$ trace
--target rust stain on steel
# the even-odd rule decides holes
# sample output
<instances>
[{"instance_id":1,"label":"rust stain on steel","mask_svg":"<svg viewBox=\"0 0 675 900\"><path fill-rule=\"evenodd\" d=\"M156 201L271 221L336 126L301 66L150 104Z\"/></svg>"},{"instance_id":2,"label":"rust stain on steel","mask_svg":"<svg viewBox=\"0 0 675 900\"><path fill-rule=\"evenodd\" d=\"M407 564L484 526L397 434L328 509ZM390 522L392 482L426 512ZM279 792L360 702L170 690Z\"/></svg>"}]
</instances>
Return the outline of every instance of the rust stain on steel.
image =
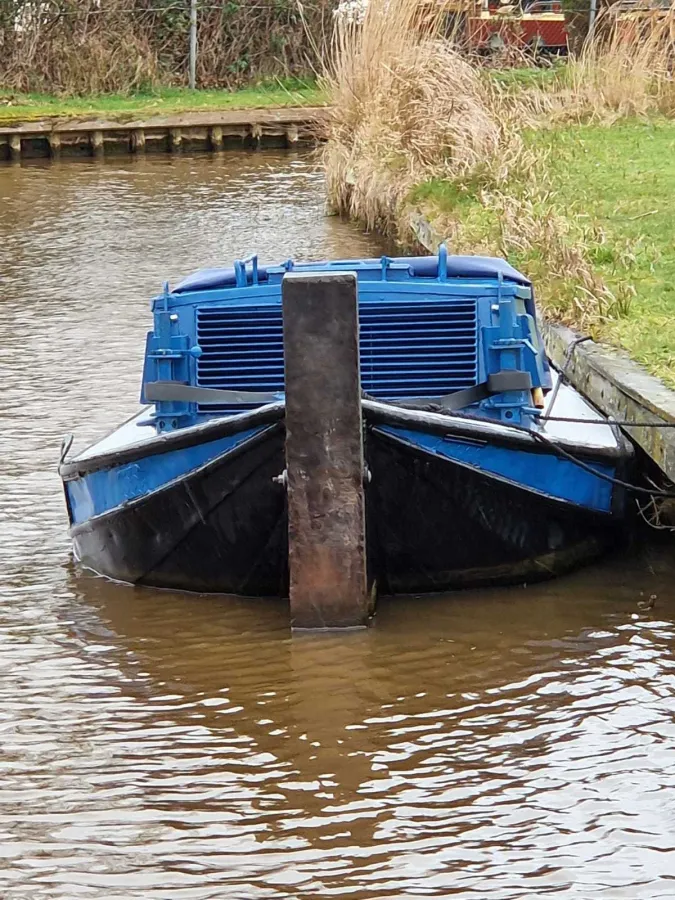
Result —
<instances>
[{"instance_id":1,"label":"rust stain on steel","mask_svg":"<svg viewBox=\"0 0 675 900\"><path fill-rule=\"evenodd\" d=\"M286 389L286 456L288 480L290 591L292 624L296 627L315 628L363 625L367 621L370 602L367 583L363 470L363 445L360 388L356 275L349 273L285 275L283 286L284 349Z\"/></svg>"}]
</instances>

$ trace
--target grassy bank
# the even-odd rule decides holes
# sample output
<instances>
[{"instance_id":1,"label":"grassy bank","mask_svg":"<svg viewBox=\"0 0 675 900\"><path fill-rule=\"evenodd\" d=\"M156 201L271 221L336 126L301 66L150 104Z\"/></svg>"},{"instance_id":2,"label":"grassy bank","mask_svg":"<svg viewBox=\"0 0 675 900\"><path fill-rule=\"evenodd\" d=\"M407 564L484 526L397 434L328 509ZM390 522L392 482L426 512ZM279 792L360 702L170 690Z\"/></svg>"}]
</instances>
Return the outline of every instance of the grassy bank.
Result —
<instances>
[{"instance_id":1,"label":"grassy bank","mask_svg":"<svg viewBox=\"0 0 675 900\"><path fill-rule=\"evenodd\" d=\"M329 195L336 209L412 244L415 234L414 223L422 212L453 252L501 255L525 271L535 282L540 306L552 318L627 349L634 358L675 388L675 257L669 200L675 190L675 85L671 69L675 43L675 9L657 21L649 33L610 28L567 65L543 70L486 73L448 46L437 23L420 23L418 0L372 0L362 32L342 34L326 78L332 110L329 141L325 153Z\"/></svg>"},{"instance_id":2,"label":"grassy bank","mask_svg":"<svg viewBox=\"0 0 675 900\"><path fill-rule=\"evenodd\" d=\"M110 94L79 97L62 97L49 95L20 93L0 89L0 121L36 119L48 116L65 117L87 117L111 119L135 116L161 115L206 109L245 109L321 105L325 100L323 93L314 83L308 81L288 80L253 86L235 91L219 90L191 90L183 88L166 88L150 93L140 93L128 95Z\"/></svg>"},{"instance_id":3,"label":"grassy bank","mask_svg":"<svg viewBox=\"0 0 675 900\"><path fill-rule=\"evenodd\" d=\"M668 120L651 121L623 120L610 126L577 125L530 132L524 138L544 162L533 172L516 171L496 190L481 175L457 180L432 179L411 190L410 206L423 213L456 252L485 252L503 255L534 278L542 306L555 318L591 331L595 337L623 346L636 359L675 388L675 241L670 200L675 194L675 123ZM595 290L599 302L591 303L590 293Z\"/></svg>"}]
</instances>

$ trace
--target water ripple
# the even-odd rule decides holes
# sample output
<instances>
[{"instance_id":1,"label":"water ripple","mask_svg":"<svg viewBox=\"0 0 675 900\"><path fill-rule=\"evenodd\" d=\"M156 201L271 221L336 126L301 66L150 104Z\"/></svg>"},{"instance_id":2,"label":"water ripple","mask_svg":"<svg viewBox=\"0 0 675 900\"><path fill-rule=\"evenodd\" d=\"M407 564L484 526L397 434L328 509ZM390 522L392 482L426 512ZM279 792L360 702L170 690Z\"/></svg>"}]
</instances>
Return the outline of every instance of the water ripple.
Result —
<instances>
[{"instance_id":1,"label":"water ripple","mask_svg":"<svg viewBox=\"0 0 675 900\"><path fill-rule=\"evenodd\" d=\"M320 177L308 159L254 154L217 159L162 159L100 165L6 168L0 170L0 264L4 315L0 343L3 389L0 446L0 894L4 900L166 900L311 898L536 897L658 900L675 896L675 802L675 685L673 568L668 547L653 547L537 588L382 602L376 627L362 634L289 637L286 604L199 597L115 585L77 570L69 560L63 503L55 467L60 436L70 430L89 441L127 415L135 401L148 297L168 278L259 249L268 259L377 253L375 242L335 219L324 219ZM654 610L640 613L636 601L653 592L659 596Z\"/></svg>"}]
</instances>

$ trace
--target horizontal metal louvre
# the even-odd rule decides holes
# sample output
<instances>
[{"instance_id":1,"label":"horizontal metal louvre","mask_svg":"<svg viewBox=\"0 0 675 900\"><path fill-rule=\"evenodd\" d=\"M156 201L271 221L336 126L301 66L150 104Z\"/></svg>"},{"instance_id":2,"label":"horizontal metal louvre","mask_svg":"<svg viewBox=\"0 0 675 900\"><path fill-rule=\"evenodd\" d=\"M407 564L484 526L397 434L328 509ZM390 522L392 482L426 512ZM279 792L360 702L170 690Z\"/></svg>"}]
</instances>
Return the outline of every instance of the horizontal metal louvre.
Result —
<instances>
[{"instance_id":1,"label":"horizontal metal louvre","mask_svg":"<svg viewBox=\"0 0 675 900\"><path fill-rule=\"evenodd\" d=\"M472 300L455 300L444 298L407 302L365 302L360 305L360 341L361 379L364 390L375 397L393 400L408 397L438 396L473 385L476 380L476 303Z\"/></svg>"},{"instance_id":2,"label":"horizontal metal louvre","mask_svg":"<svg viewBox=\"0 0 675 900\"><path fill-rule=\"evenodd\" d=\"M474 385L477 379L477 313L475 300L427 297L422 300L389 301L361 300L359 308L360 326L361 378L364 391L380 399L394 400L399 398L437 396ZM204 387L258 391L284 391L282 316L280 305L241 308L197 308L197 341L203 352L197 363L197 385ZM208 406L200 407L201 412L232 412L235 408Z\"/></svg>"}]
</instances>

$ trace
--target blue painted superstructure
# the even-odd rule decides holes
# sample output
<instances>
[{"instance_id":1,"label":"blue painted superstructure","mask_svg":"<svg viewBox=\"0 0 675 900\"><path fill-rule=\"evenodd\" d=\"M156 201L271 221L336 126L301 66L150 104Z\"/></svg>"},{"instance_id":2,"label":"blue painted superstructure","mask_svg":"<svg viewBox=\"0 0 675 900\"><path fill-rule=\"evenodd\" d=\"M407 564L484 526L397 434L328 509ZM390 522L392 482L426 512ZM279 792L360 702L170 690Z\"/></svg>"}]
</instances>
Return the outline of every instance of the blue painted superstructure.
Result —
<instances>
[{"instance_id":1,"label":"blue painted superstructure","mask_svg":"<svg viewBox=\"0 0 675 900\"><path fill-rule=\"evenodd\" d=\"M286 272L355 271L358 277L362 383L364 391L375 399L392 402L421 398L436 398L486 382L491 375L506 372L523 372L529 387L507 391L480 402L478 412L492 418L520 423L531 404L531 388L550 388L550 374L537 329L532 289L527 279L503 261L471 257L449 257L442 247L438 257L426 257L296 264L291 261L272 267L259 268L256 257L237 263L233 269L205 270L166 290L153 301L154 331L148 334L143 382L172 382L219 390L268 392L282 397L284 392L281 282ZM151 419L159 431L164 432L197 422L204 417L242 410L247 404L159 401Z\"/></svg>"},{"instance_id":2,"label":"blue painted superstructure","mask_svg":"<svg viewBox=\"0 0 675 900\"><path fill-rule=\"evenodd\" d=\"M627 508L623 478L632 453L628 441L549 366L538 329L533 289L528 279L501 259L451 256L442 246L437 256L348 260L260 266L255 255L228 268L202 270L170 288L168 283L152 303L153 326L146 339L139 413L105 438L72 458L63 458L60 465L76 555L88 567L119 580L200 591L286 596L288 581L287 513L285 487L285 403L282 283L287 272L353 272L357 275L368 555L373 577L382 593L413 592L538 579L566 569L597 552L610 541Z\"/></svg>"}]
</instances>

